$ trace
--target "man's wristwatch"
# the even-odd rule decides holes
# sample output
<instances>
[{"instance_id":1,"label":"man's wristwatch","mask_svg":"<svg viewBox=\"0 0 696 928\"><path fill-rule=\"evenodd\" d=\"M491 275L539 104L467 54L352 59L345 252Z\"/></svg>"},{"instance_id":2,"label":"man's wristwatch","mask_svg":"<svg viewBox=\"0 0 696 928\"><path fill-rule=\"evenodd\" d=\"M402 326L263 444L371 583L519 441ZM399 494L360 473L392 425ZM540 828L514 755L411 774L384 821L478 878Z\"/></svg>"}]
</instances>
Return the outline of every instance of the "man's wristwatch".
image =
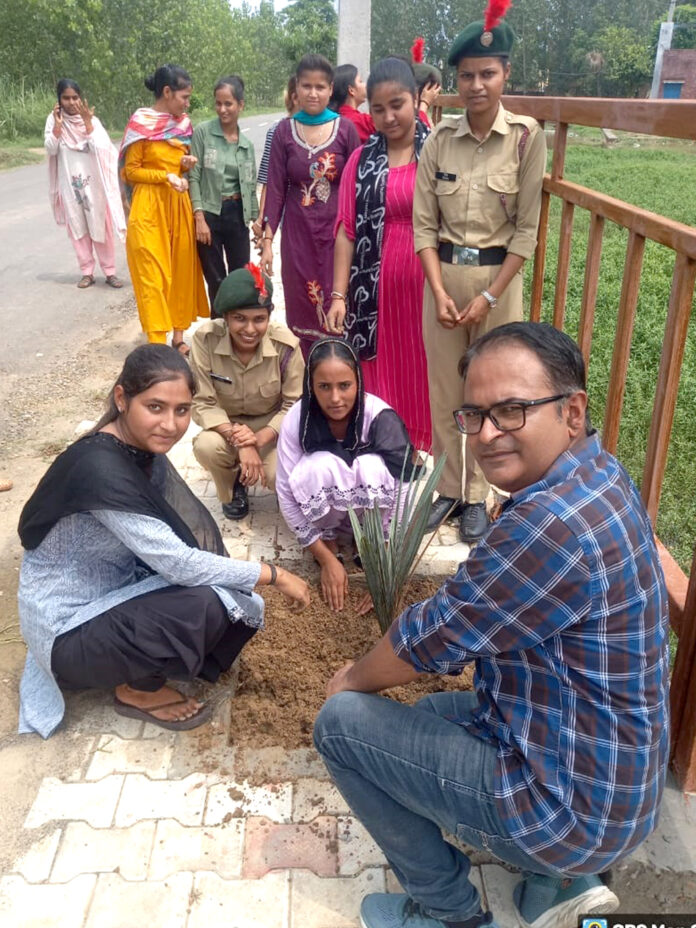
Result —
<instances>
[{"instance_id":1,"label":"man's wristwatch","mask_svg":"<svg viewBox=\"0 0 696 928\"><path fill-rule=\"evenodd\" d=\"M489 291L485 289L481 291L481 295L486 299L489 304L490 308L493 309L497 306L498 301L496 297L492 295Z\"/></svg>"}]
</instances>

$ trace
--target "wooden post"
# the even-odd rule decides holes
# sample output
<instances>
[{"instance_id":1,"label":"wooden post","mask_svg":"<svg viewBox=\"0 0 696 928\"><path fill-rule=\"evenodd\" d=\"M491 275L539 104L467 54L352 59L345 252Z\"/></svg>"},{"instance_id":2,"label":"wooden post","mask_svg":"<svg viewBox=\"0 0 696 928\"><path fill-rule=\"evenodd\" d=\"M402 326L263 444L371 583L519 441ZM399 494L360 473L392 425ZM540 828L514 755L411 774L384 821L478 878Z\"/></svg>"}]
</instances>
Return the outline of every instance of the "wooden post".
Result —
<instances>
[{"instance_id":1,"label":"wooden post","mask_svg":"<svg viewBox=\"0 0 696 928\"><path fill-rule=\"evenodd\" d=\"M599 274L603 241L604 221L602 216L592 212L590 223L581 310L577 340L585 361L586 369L589 365Z\"/></svg>"},{"instance_id":2,"label":"wooden post","mask_svg":"<svg viewBox=\"0 0 696 928\"><path fill-rule=\"evenodd\" d=\"M559 234L559 245L553 320L553 326L562 331L564 325L571 252L574 211L574 204L564 200L563 204Z\"/></svg>"},{"instance_id":3,"label":"wooden post","mask_svg":"<svg viewBox=\"0 0 696 928\"><path fill-rule=\"evenodd\" d=\"M653 524L656 520L666 463L673 420L696 280L696 262L679 253L676 258L657 383L642 482L642 495Z\"/></svg>"},{"instance_id":4,"label":"wooden post","mask_svg":"<svg viewBox=\"0 0 696 928\"><path fill-rule=\"evenodd\" d=\"M694 791L696 787L696 674L694 670L696 662L696 551L695 551L681 624L678 647L671 681L670 698L671 729L672 733L671 762L681 788L686 791Z\"/></svg>"},{"instance_id":5,"label":"wooden post","mask_svg":"<svg viewBox=\"0 0 696 928\"><path fill-rule=\"evenodd\" d=\"M640 276L645 245L645 238L631 231L628 241L617 324L617 329L612 360L611 373L602 432L603 445L613 455L616 451L625 387L640 281Z\"/></svg>"},{"instance_id":6,"label":"wooden post","mask_svg":"<svg viewBox=\"0 0 696 928\"><path fill-rule=\"evenodd\" d=\"M530 321L539 323L541 316L548 233L550 201L550 194L544 189L542 196L537 245L534 259L533 276L531 292Z\"/></svg>"}]
</instances>

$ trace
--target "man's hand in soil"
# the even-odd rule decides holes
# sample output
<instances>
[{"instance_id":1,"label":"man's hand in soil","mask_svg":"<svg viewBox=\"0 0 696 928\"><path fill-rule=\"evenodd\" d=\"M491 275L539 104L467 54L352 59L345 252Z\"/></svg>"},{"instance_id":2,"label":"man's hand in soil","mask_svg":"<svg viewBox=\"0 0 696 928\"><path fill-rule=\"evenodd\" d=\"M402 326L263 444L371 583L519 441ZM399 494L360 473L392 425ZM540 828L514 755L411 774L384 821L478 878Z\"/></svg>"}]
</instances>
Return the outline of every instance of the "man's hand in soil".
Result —
<instances>
[{"instance_id":1,"label":"man's hand in soil","mask_svg":"<svg viewBox=\"0 0 696 928\"><path fill-rule=\"evenodd\" d=\"M337 693L353 689L349 684L348 678L349 672L355 663L351 661L346 664L336 672L327 685L327 690L326 694L328 698Z\"/></svg>"},{"instance_id":2,"label":"man's hand in soil","mask_svg":"<svg viewBox=\"0 0 696 928\"><path fill-rule=\"evenodd\" d=\"M327 684L327 698L342 691L375 692L395 686L406 684L416 679L419 675L412 665L395 654L389 636L385 635L370 652L359 660L344 665Z\"/></svg>"}]
</instances>

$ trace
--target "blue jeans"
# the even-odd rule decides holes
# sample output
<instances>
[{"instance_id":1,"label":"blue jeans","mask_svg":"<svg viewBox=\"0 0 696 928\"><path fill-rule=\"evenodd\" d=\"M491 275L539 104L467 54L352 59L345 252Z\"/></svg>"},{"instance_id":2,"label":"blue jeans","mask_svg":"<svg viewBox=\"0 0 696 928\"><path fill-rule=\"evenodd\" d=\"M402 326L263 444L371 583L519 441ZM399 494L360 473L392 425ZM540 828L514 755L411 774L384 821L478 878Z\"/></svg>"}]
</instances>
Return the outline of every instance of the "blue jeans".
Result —
<instances>
[{"instance_id":1,"label":"blue jeans","mask_svg":"<svg viewBox=\"0 0 696 928\"><path fill-rule=\"evenodd\" d=\"M466 717L479 705L473 692L433 694L410 707L379 696L345 691L329 699L318 716L314 731L315 744L335 783L352 810L379 845L404 889L435 918L454 921L465 920L478 912L481 904L478 891L469 880L470 861L467 855L444 840L440 829L446 830L465 843L488 851L517 868L552 875L510 839L498 812L494 792L497 746L474 736L445 716Z\"/></svg>"}]
</instances>

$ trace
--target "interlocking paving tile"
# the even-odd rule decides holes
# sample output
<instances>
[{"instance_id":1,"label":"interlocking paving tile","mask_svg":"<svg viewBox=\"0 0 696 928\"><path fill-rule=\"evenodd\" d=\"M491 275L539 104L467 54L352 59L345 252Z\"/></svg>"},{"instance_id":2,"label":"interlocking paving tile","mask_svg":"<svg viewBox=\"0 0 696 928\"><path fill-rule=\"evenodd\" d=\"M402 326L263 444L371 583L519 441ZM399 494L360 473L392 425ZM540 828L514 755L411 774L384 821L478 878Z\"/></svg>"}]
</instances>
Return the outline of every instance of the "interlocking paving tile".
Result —
<instances>
[{"instance_id":1,"label":"interlocking paving tile","mask_svg":"<svg viewBox=\"0 0 696 928\"><path fill-rule=\"evenodd\" d=\"M51 874L51 883L64 883L81 874L118 872L128 881L141 881L146 879L156 823L149 821L136 824L128 828L94 829L82 822L72 822L67 825Z\"/></svg>"},{"instance_id":2,"label":"interlocking paving tile","mask_svg":"<svg viewBox=\"0 0 696 928\"><path fill-rule=\"evenodd\" d=\"M290 905L290 928L351 928L360 924L359 911L362 898L369 893L378 892L385 892L385 877L383 868L363 870L359 875L352 878L321 878L308 871L299 871L292 874Z\"/></svg>"},{"instance_id":3,"label":"interlocking paving tile","mask_svg":"<svg viewBox=\"0 0 696 928\"><path fill-rule=\"evenodd\" d=\"M255 782L280 782L297 777L314 777L328 781L329 775L323 762L314 748L287 749L279 747L257 748L239 747L236 757L236 768Z\"/></svg>"},{"instance_id":4,"label":"interlocking paving tile","mask_svg":"<svg viewBox=\"0 0 696 928\"><path fill-rule=\"evenodd\" d=\"M20 876L5 876L0 879L0 925L10 928L80 928L83 924L91 899L96 879L95 875L84 875L66 884L28 884ZM106 928L100 924L99 928Z\"/></svg>"},{"instance_id":5,"label":"interlocking paving tile","mask_svg":"<svg viewBox=\"0 0 696 928\"><path fill-rule=\"evenodd\" d=\"M245 821L241 819L234 819L220 825L211 826L184 827L177 822L169 820L157 822L148 875L149 880L162 880L180 871L213 871L226 880L241 876Z\"/></svg>"},{"instance_id":6,"label":"interlocking paving tile","mask_svg":"<svg viewBox=\"0 0 696 928\"><path fill-rule=\"evenodd\" d=\"M203 872L195 874L191 908L187 928L211 928L218 925L227 928L289 928L289 874L285 872L275 872L257 880L223 880L215 874ZM304 923L303 928L314 928L310 923Z\"/></svg>"},{"instance_id":7,"label":"interlocking paving tile","mask_svg":"<svg viewBox=\"0 0 696 928\"><path fill-rule=\"evenodd\" d=\"M260 816L279 823L290 821L292 812L292 784L288 783L268 784L264 786L252 786L245 780L239 783L228 777L210 788L204 818L205 825L215 825L231 819L253 816Z\"/></svg>"},{"instance_id":8,"label":"interlocking paving tile","mask_svg":"<svg viewBox=\"0 0 696 928\"><path fill-rule=\"evenodd\" d=\"M243 877L252 879L261 877L270 870L307 868L320 876L335 876L338 872L336 821L335 817L323 816L308 824L277 824L263 818L247 818L244 848Z\"/></svg>"},{"instance_id":9,"label":"interlocking paving tile","mask_svg":"<svg viewBox=\"0 0 696 928\"><path fill-rule=\"evenodd\" d=\"M386 861L381 850L358 819L351 815L339 817L337 821L338 852L339 860L339 872L341 876L353 875L368 867L373 867L385 865Z\"/></svg>"},{"instance_id":10,"label":"interlocking paving tile","mask_svg":"<svg viewBox=\"0 0 696 928\"><path fill-rule=\"evenodd\" d=\"M29 849L17 858L9 870L14 873L20 873L28 883L41 883L48 879L63 829L55 828L34 842Z\"/></svg>"},{"instance_id":11,"label":"interlocking paving tile","mask_svg":"<svg viewBox=\"0 0 696 928\"><path fill-rule=\"evenodd\" d=\"M120 775L112 775L93 783L65 783L54 777L44 778L24 824L25 828L36 828L50 821L69 820L85 821L96 828L108 827L111 823L123 784L124 777Z\"/></svg>"},{"instance_id":12,"label":"interlocking paving tile","mask_svg":"<svg viewBox=\"0 0 696 928\"><path fill-rule=\"evenodd\" d=\"M124 740L113 735L101 735L86 775L86 780L97 780L113 773L142 773L153 779L165 779L172 756L172 747L175 736L159 729L158 737L146 740Z\"/></svg>"},{"instance_id":13,"label":"interlocking paving tile","mask_svg":"<svg viewBox=\"0 0 696 928\"><path fill-rule=\"evenodd\" d=\"M129 882L116 874L102 874L98 878L85 928L139 928L143 926L150 928L184 928L189 908L192 904L193 873L178 873L174 878L161 882Z\"/></svg>"},{"instance_id":14,"label":"interlocking paving tile","mask_svg":"<svg viewBox=\"0 0 696 928\"><path fill-rule=\"evenodd\" d=\"M513 888L521 879L520 873L516 871L512 872L499 865L482 865L480 869L487 906L493 913L500 928L518 928L519 922L512 898Z\"/></svg>"},{"instance_id":15,"label":"interlocking paving tile","mask_svg":"<svg viewBox=\"0 0 696 928\"><path fill-rule=\"evenodd\" d=\"M183 825L201 825L208 783L205 774L193 774L181 780L171 781L154 781L141 774L130 774L125 777L123 789L116 813L115 823L117 827L127 827L141 820L173 818Z\"/></svg>"},{"instance_id":16,"label":"interlocking paving tile","mask_svg":"<svg viewBox=\"0 0 696 928\"><path fill-rule=\"evenodd\" d=\"M346 815L350 811L345 801L337 789L330 781L318 779L314 777L299 778L294 786L292 821L297 822L308 822L320 815Z\"/></svg>"}]
</instances>

